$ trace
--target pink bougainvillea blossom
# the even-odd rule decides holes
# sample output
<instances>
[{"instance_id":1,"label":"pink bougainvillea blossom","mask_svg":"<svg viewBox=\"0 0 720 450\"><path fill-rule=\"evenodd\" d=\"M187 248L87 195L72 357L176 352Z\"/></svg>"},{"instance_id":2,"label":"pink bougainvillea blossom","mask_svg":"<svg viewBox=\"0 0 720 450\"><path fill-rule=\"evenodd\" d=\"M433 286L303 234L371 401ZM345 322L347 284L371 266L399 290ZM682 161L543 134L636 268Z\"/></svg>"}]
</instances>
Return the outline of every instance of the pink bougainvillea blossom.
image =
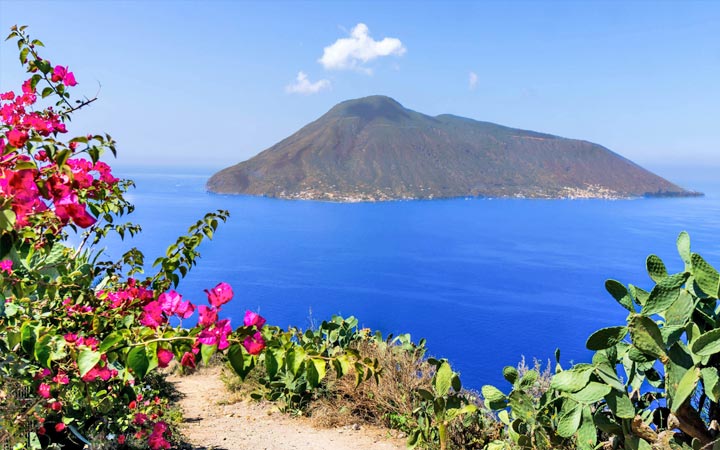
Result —
<instances>
[{"instance_id":1,"label":"pink bougainvillea blossom","mask_svg":"<svg viewBox=\"0 0 720 450\"><path fill-rule=\"evenodd\" d=\"M174 357L173 352L169 350L160 348L157 353L158 363L159 368L163 368L167 367L170 362Z\"/></svg>"},{"instance_id":2,"label":"pink bougainvillea blossom","mask_svg":"<svg viewBox=\"0 0 720 450\"><path fill-rule=\"evenodd\" d=\"M196 366L196 362L194 353L189 352L185 352L182 357L181 360L181 365L184 367L193 368L193 370Z\"/></svg>"},{"instance_id":3,"label":"pink bougainvillea blossom","mask_svg":"<svg viewBox=\"0 0 720 450\"><path fill-rule=\"evenodd\" d=\"M140 319L140 323L145 326L154 329L166 322L166 318L162 315L162 307L158 301L153 301L144 306L143 311L144 311Z\"/></svg>"},{"instance_id":4,"label":"pink bougainvillea blossom","mask_svg":"<svg viewBox=\"0 0 720 450\"><path fill-rule=\"evenodd\" d=\"M248 327L255 326L259 331L266 322L266 319L254 312L248 310L245 314L244 319L244 325Z\"/></svg>"},{"instance_id":5,"label":"pink bougainvillea blossom","mask_svg":"<svg viewBox=\"0 0 720 450\"><path fill-rule=\"evenodd\" d=\"M0 261L0 271L6 272L8 274L12 274L12 268L13 264L11 260L2 260L4 261Z\"/></svg>"},{"instance_id":6,"label":"pink bougainvillea blossom","mask_svg":"<svg viewBox=\"0 0 720 450\"><path fill-rule=\"evenodd\" d=\"M193 314L195 307L188 301L183 301L181 295L172 290L159 295L158 301L164 313L168 315L176 315L181 318L188 318Z\"/></svg>"},{"instance_id":7,"label":"pink bougainvillea blossom","mask_svg":"<svg viewBox=\"0 0 720 450\"><path fill-rule=\"evenodd\" d=\"M148 443L149 447L153 450L170 449L171 447L170 443L165 439L164 434L167 432L169 435L168 425L164 422L161 421L156 423L153 427L153 431L148 439Z\"/></svg>"},{"instance_id":8,"label":"pink bougainvillea blossom","mask_svg":"<svg viewBox=\"0 0 720 450\"><path fill-rule=\"evenodd\" d=\"M199 319L198 326L205 328L209 327L218 321L218 310L213 307L208 307L204 305L200 305L198 308L199 312Z\"/></svg>"},{"instance_id":9,"label":"pink bougainvillea blossom","mask_svg":"<svg viewBox=\"0 0 720 450\"><path fill-rule=\"evenodd\" d=\"M217 345L218 350L222 350L230 346L227 340L227 336L232 332L229 319L222 319L210 328L205 329L198 335L197 340L200 343L206 345Z\"/></svg>"},{"instance_id":10,"label":"pink bougainvillea blossom","mask_svg":"<svg viewBox=\"0 0 720 450\"><path fill-rule=\"evenodd\" d=\"M256 332L251 336L248 337L243 341L243 345L250 355L255 355L260 354L265 347L265 342L260 332Z\"/></svg>"},{"instance_id":11,"label":"pink bougainvillea blossom","mask_svg":"<svg viewBox=\"0 0 720 450\"><path fill-rule=\"evenodd\" d=\"M45 383L41 383L39 386L37 391L40 396L46 399L50 398L51 394L50 393L50 389L51 389L49 385Z\"/></svg>"},{"instance_id":12,"label":"pink bougainvillea blossom","mask_svg":"<svg viewBox=\"0 0 720 450\"><path fill-rule=\"evenodd\" d=\"M217 308L230 301L234 295L231 286L225 282L221 282L214 288L210 290L204 290L207 294L209 303L213 306Z\"/></svg>"},{"instance_id":13,"label":"pink bougainvillea blossom","mask_svg":"<svg viewBox=\"0 0 720 450\"><path fill-rule=\"evenodd\" d=\"M71 87L77 84L73 73L68 71L66 67L58 65L53 70L51 78L51 81L56 82L62 82L66 85Z\"/></svg>"},{"instance_id":14,"label":"pink bougainvillea blossom","mask_svg":"<svg viewBox=\"0 0 720 450\"><path fill-rule=\"evenodd\" d=\"M69 384L69 379L68 375L64 372L60 371L59 373L52 378L53 382L63 385L65 385Z\"/></svg>"}]
</instances>

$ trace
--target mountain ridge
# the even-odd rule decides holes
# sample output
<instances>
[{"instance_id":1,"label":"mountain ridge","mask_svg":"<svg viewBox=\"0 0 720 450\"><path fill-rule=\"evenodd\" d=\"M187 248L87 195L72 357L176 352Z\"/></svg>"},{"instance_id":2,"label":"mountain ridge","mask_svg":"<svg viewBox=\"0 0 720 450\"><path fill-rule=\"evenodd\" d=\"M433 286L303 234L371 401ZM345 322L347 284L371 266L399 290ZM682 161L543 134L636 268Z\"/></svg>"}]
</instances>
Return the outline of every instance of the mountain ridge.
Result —
<instances>
[{"instance_id":1,"label":"mountain ridge","mask_svg":"<svg viewBox=\"0 0 720 450\"><path fill-rule=\"evenodd\" d=\"M249 160L219 171L208 180L206 187L210 192L258 195L283 198L340 201L370 201L464 197L583 198L623 198L643 196L688 196L701 194L686 190L648 171L624 157L598 144L534 131L518 129L450 114L430 116L406 108L388 96L371 96L338 103L322 116Z\"/></svg>"}]
</instances>

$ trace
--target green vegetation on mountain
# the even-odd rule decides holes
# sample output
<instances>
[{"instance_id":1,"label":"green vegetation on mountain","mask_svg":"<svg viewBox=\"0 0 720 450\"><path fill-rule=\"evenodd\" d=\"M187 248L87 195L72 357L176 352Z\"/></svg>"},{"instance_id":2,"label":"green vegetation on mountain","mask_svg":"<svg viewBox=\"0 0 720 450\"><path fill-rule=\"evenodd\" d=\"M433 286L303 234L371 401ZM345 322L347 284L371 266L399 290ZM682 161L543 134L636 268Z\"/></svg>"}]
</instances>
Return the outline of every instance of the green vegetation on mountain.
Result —
<instances>
[{"instance_id":1,"label":"green vegetation on mountain","mask_svg":"<svg viewBox=\"0 0 720 450\"><path fill-rule=\"evenodd\" d=\"M207 183L208 190L219 193L261 195L269 197L347 201L444 198L465 196L551 198L620 198L642 196L687 196L700 194L688 191L648 171L604 147L589 142L507 127L446 114L433 117L407 109L387 96L372 96L341 102L321 117L275 145L248 160L214 174Z\"/></svg>"}]
</instances>

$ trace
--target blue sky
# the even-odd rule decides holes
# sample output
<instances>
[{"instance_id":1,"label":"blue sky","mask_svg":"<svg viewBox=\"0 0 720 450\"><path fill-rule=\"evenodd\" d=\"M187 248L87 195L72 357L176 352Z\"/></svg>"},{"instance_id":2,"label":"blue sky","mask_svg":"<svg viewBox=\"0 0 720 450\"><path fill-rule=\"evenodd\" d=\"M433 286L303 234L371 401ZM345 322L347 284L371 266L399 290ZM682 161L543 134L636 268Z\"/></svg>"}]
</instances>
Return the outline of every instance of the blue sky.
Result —
<instances>
[{"instance_id":1,"label":"blue sky","mask_svg":"<svg viewBox=\"0 0 720 450\"><path fill-rule=\"evenodd\" d=\"M342 100L376 94L390 95L408 108L432 115L448 113L600 143L643 165L719 165L720 51L720 3L712 2L382 2L182 2L60 1L39 2L0 0L0 28L7 30L14 23L30 25L31 34L45 42L44 55L54 63L68 64L80 83L75 92L93 97L99 89L100 100L74 118L70 132L107 131L119 141L119 165L152 164L219 168L245 160L312 121ZM17 89L23 77L14 45L7 42L0 47L0 90ZM305 76L305 84L293 89L301 71Z\"/></svg>"}]
</instances>

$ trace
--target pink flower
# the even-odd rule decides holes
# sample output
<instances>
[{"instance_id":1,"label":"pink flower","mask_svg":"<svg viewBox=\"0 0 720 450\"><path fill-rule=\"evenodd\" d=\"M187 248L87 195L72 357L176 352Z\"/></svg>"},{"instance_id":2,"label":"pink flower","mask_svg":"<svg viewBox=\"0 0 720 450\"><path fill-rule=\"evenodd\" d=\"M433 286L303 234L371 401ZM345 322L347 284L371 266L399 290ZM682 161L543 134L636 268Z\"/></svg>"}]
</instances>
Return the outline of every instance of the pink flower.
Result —
<instances>
[{"instance_id":1,"label":"pink flower","mask_svg":"<svg viewBox=\"0 0 720 450\"><path fill-rule=\"evenodd\" d=\"M172 290L165 293L163 293L159 296L158 301L163 311L164 312L169 315L177 314L181 318L188 318L194 313L194 306L188 301L183 301L181 295Z\"/></svg>"},{"instance_id":2,"label":"pink flower","mask_svg":"<svg viewBox=\"0 0 720 450\"><path fill-rule=\"evenodd\" d=\"M67 68L59 65L57 65L53 70L52 77L51 75L51 80L54 82L60 82L66 74L67 72Z\"/></svg>"},{"instance_id":3,"label":"pink flower","mask_svg":"<svg viewBox=\"0 0 720 450\"><path fill-rule=\"evenodd\" d=\"M25 131L21 131L17 129L12 129L7 133L8 143L13 146L18 148L24 146L28 138L28 133Z\"/></svg>"},{"instance_id":4,"label":"pink flower","mask_svg":"<svg viewBox=\"0 0 720 450\"><path fill-rule=\"evenodd\" d=\"M168 366L169 362L174 358L174 355L172 351L165 349L159 349L157 353L158 360L158 364L160 368L164 368Z\"/></svg>"},{"instance_id":5,"label":"pink flower","mask_svg":"<svg viewBox=\"0 0 720 450\"><path fill-rule=\"evenodd\" d=\"M73 72L68 71L66 75L63 78L63 83L66 85L71 87L77 85L77 83Z\"/></svg>"},{"instance_id":6,"label":"pink flower","mask_svg":"<svg viewBox=\"0 0 720 450\"><path fill-rule=\"evenodd\" d=\"M212 307L208 307L204 305L198 306L199 312L199 319L198 326L205 328L209 327L215 323L218 319L218 312L216 308Z\"/></svg>"},{"instance_id":7,"label":"pink flower","mask_svg":"<svg viewBox=\"0 0 720 450\"><path fill-rule=\"evenodd\" d=\"M50 406L50 409L57 412L61 410L62 408L62 403L58 401L54 401Z\"/></svg>"},{"instance_id":8,"label":"pink flower","mask_svg":"<svg viewBox=\"0 0 720 450\"><path fill-rule=\"evenodd\" d=\"M229 319L225 319L217 322L212 328L204 329L198 336L196 340L200 343L206 345L217 345L218 350L222 350L230 346L227 340L227 336L232 332Z\"/></svg>"},{"instance_id":9,"label":"pink flower","mask_svg":"<svg viewBox=\"0 0 720 450\"><path fill-rule=\"evenodd\" d=\"M164 422L160 421L155 424L152 432L148 439L148 445L152 450L167 449L171 447L169 442L163 437L164 433L168 431L168 425Z\"/></svg>"},{"instance_id":10,"label":"pink flower","mask_svg":"<svg viewBox=\"0 0 720 450\"><path fill-rule=\"evenodd\" d=\"M162 315L163 309L158 301L152 301L146 305L143 309L143 313L140 319L140 323L145 326L154 329L161 325L165 323L166 319Z\"/></svg>"},{"instance_id":11,"label":"pink flower","mask_svg":"<svg viewBox=\"0 0 720 450\"><path fill-rule=\"evenodd\" d=\"M230 301L234 295L231 287L228 283L221 282L214 288L210 290L205 290L208 297L208 301L212 306L217 308Z\"/></svg>"},{"instance_id":12,"label":"pink flower","mask_svg":"<svg viewBox=\"0 0 720 450\"><path fill-rule=\"evenodd\" d=\"M59 372L52 380L56 383L60 384L65 385L69 384L69 378L65 372Z\"/></svg>"},{"instance_id":13,"label":"pink flower","mask_svg":"<svg viewBox=\"0 0 720 450\"><path fill-rule=\"evenodd\" d=\"M59 433L60 432L61 432L65 429L66 425L64 423L60 422L61 423L57 423L54 428L55 428L55 431Z\"/></svg>"},{"instance_id":14,"label":"pink flower","mask_svg":"<svg viewBox=\"0 0 720 450\"><path fill-rule=\"evenodd\" d=\"M13 264L11 260L2 260L4 261L0 261L0 271L4 271L8 274L12 274L12 268Z\"/></svg>"},{"instance_id":15,"label":"pink flower","mask_svg":"<svg viewBox=\"0 0 720 450\"><path fill-rule=\"evenodd\" d=\"M255 355L260 354L265 347L265 342L260 332L256 332L253 336L248 337L243 341L243 345L250 355Z\"/></svg>"},{"instance_id":16,"label":"pink flower","mask_svg":"<svg viewBox=\"0 0 720 450\"><path fill-rule=\"evenodd\" d=\"M84 345L88 347L92 350L97 350L98 347L100 343L99 339L95 338L97 337L85 337L84 340L83 345Z\"/></svg>"},{"instance_id":17,"label":"pink flower","mask_svg":"<svg viewBox=\"0 0 720 450\"><path fill-rule=\"evenodd\" d=\"M47 377L53 373L49 370L50 369L44 368L43 369L35 374L34 378L35 380L39 380Z\"/></svg>"},{"instance_id":18,"label":"pink flower","mask_svg":"<svg viewBox=\"0 0 720 450\"><path fill-rule=\"evenodd\" d=\"M255 326L259 331L267 321L263 317L258 314L248 310L245 314L244 319L244 325L248 327Z\"/></svg>"},{"instance_id":19,"label":"pink flower","mask_svg":"<svg viewBox=\"0 0 720 450\"><path fill-rule=\"evenodd\" d=\"M195 368L196 366L195 356L193 353L189 352L185 352L182 357L181 360L181 365L185 367L191 368Z\"/></svg>"},{"instance_id":20,"label":"pink flower","mask_svg":"<svg viewBox=\"0 0 720 450\"><path fill-rule=\"evenodd\" d=\"M70 86L75 86L77 83L73 73L68 71L67 68L59 65L57 65L54 69L51 77L51 81L58 82L62 81L65 85Z\"/></svg>"},{"instance_id":21,"label":"pink flower","mask_svg":"<svg viewBox=\"0 0 720 450\"><path fill-rule=\"evenodd\" d=\"M147 415L143 413L138 413L134 415L133 424L138 425L143 425L148 419Z\"/></svg>"},{"instance_id":22,"label":"pink flower","mask_svg":"<svg viewBox=\"0 0 720 450\"><path fill-rule=\"evenodd\" d=\"M46 399L50 398L51 394L50 393L50 389L51 389L49 385L45 383L41 383L39 386L37 391L40 396Z\"/></svg>"},{"instance_id":23,"label":"pink flower","mask_svg":"<svg viewBox=\"0 0 720 450\"><path fill-rule=\"evenodd\" d=\"M81 377L82 381L86 382L90 382L94 381L98 378L99 374L99 370L97 366L96 366L91 369L83 376Z\"/></svg>"}]
</instances>

